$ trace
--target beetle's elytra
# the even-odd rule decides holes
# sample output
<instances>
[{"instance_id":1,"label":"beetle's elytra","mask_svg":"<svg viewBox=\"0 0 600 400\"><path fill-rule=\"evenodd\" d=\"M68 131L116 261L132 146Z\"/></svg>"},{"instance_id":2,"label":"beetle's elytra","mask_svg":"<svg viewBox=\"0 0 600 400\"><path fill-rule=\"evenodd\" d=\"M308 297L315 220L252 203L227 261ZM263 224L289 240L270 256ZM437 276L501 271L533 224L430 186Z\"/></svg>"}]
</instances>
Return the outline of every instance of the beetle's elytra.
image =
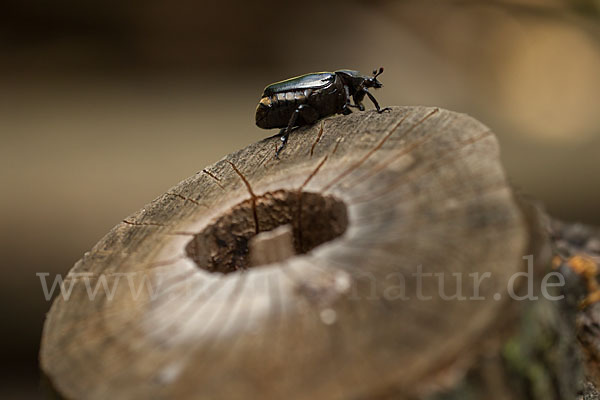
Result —
<instances>
[{"instance_id":1,"label":"beetle's elytra","mask_svg":"<svg viewBox=\"0 0 600 400\"><path fill-rule=\"evenodd\" d=\"M265 88L256 110L256 125L263 129L281 128L280 132L282 143L276 153L276 157L284 146L291 130L295 127L312 124L321 118L339 113L346 114L352 113L351 107L364 111L363 99L366 95L373 103L376 109L380 113L390 108L381 109L377 101L368 89L373 88L377 89L383 86L376 78L383 73L383 67L373 71L373 76L362 76L358 71L348 70L339 70L332 72L311 73L271 84Z\"/></svg>"}]
</instances>

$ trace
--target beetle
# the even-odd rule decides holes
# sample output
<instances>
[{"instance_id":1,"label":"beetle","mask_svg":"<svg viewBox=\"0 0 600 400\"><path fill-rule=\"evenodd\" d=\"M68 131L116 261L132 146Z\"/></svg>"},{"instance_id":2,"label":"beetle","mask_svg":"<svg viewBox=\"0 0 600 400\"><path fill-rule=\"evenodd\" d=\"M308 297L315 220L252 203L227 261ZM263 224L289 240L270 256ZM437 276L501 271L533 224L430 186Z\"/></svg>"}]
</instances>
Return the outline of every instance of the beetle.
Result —
<instances>
[{"instance_id":1,"label":"beetle","mask_svg":"<svg viewBox=\"0 0 600 400\"><path fill-rule=\"evenodd\" d=\"M344 69L331 72L320 72L307 74L274 83L268 86L264 90L256 110L256 125L264 129L281 128L279 133L282 143L276 151L276 158L287 142L291 130L295 127L311 124L324 117L340 113L346 115L352 112L351 108L357 108L361 111L366 110L362 102L366 95L374 105L378 113L391 110L387 107L382 109L373 95L369 92L369 88L379 89L384 85L376 79L384 70L382 66L378 70L374 70L372 76L365 76L357 71Z\"/></svg>"}]
</instances>

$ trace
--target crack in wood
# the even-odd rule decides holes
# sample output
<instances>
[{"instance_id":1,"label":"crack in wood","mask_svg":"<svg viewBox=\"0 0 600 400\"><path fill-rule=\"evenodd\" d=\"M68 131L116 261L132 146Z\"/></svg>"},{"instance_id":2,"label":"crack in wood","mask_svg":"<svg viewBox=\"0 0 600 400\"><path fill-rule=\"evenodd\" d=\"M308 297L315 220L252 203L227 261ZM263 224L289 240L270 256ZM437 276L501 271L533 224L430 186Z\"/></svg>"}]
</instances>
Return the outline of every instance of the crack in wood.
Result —
<instances>
[{"instance_id":1,"label":"crack in wood","mask_svg":"<svg viewBox=\"0 0 600 400\"><path fill-rule=\"evenodd\" d=\"M157 223L147 222L136 222L125 219L126 220L122 220L122 222L128 225L135 226L158 227L163 228L170 228L168 227L170 226ZM168 232L162 232L162 234L167 235L184 235L189 236L189 235L193 236L197 233L192 232L182 231L172 231Z\"/></svg>"},{"instance_id":2,"label":"crack in wood","mask_svg":"<svg viewBox=\"0 0 600 400\"><path fill-rule=\"evenodd\" d=\"M237 167L236 167L234 163L228 160L225 161L230 164L230 165L243 182L245 185L251 197L252 203L252 208L253 216L255 224L255 232L257 235L260 231L256 203L257 197L254 192L250 184L250 183Z\"/></svg>"},{"instance_id":3,"label":"crack in wood","mask_svg":"<svg viewBox=\"0 0 600 400\"><path fill-rule=\"evenodd\" d=\"M298 191L302 191L306 186L314 177L316 175L327 160L329 156L327 155L326 155L317 166L309 175L299 188Z\"/></svg>"},{"instance_id":4,"label":"crack in wood","mask_svg":"<svg viewBox=\"0 0 600 400\"><path fill-rule=\"evenodd\" d=\"M331 154L335 154L338 149L339 145L343 142L343 138L337 138L336 141L336 143Z\"/></svg>"},{"instance_id":5,"label":"crack in wood","mask_svg":"<svg viewBox=\"0 0 600 400\"><path fill-rule=\"evenodd\" d=\"M124 223L133 226L144 226L161 227L168 228L168 225L158 224L160 223L142 222L136 222L125 219L121 221Z\"/></svg>"},{"instance_id":6,"label":"crack in wood","mask_svg":"<svg viewBox=\"0 0 600 400\"><path fill-rule=\"evenodd\" d=\"M207 206L202 204L196 200L192 198L182 195L178 193L168 192L164 193L167 195L170 195L181 199L185 201L189 201L199 206L207 207Z\"/></svg>"},{"instance_id":7,"label":"crack in wood","mask_svg":"<svg viewBox=\"0 0 600 400\"><path fill-rule=\"evenodd\" d=\"M310 157L312 157L314 152L314 150L317 144L320 140L323 134L324 128L324 122L322 121L320 125L320 128L315 141L312 145L310 151Z\"/></svg>"},{"instance_id":8,"label":"crack in wood","mask_svg":"<svg viewBox=\"0 0 600 400\"><path fill-rule=\"evenodd\" d=\"M203 169L202 172L203 173L212 178L221 189L225 191L225 189L223 185L221 184L221 180L216 176L206 169Z\"/></svg>"}]
</instances>

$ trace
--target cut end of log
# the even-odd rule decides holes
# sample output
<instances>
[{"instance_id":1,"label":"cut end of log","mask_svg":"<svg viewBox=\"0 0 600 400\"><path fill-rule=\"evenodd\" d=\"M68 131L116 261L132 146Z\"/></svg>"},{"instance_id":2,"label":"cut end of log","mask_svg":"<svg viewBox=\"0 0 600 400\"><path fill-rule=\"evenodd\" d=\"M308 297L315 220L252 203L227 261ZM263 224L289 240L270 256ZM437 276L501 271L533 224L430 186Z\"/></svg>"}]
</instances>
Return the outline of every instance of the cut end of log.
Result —
<instances>
[{"instance_id":1,"label":"cut end of log","mask_svg":"<svg viewBox=\"0 0 600 400\"><path fill-rule=\"evenodd\" d=\"M556 303L515 302L503 292L515 274L528 270L522 257L530 253L538 259L537 237L524 209L517 203L500 164L498 142L488 128L469 116L435 108L394 106L389 113L365 112L325 119L319 124L295 130L278 161L273 156L280 139L271 137L234 153L178 185L107 234L71 271L72 297L56 299L45 324L40 356L42 368L58 391L67 398L99 400L109 398L244 399L430 399L444 387L455 394L471 371L483 371L472 385L479 394L468 398L523 399L503 371L502 348L510 331L518 331L526 321L542 326L529 310L543 306L556 311ZM431 278L422 286L413 278L420 275L445 278L440 286ZM531 361L527 352L519 352L516 365ZM538 349L516 337L517 349ZM459 292L478 299L473 302L450 294ZM100 282L95 296L87 294L93 282ZM489 279L472 280L473 273L489 275ZM572 393L571 385L560 383L561 391ZM525 372L522 387L530 385ZM481 359L490 367L479 369ZM466 398L459 395L438 398Z\"/></svg>"}]
</instances>

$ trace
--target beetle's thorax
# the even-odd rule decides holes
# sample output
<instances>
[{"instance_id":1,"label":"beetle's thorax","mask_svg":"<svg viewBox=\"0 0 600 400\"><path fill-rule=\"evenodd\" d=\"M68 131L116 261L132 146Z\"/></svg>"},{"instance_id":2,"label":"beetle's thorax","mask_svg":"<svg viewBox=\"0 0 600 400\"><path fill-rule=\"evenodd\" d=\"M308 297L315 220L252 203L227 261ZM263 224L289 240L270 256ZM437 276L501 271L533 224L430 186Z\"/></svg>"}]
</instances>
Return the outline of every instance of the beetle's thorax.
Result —
<instances>
[{"instance_id":1,"label":"beetle's thorax","mask_svg":"<svg viewBox=\"0 0 600 400\"><path fill-rule=\"evenodd\" d=\"M362 90L364 79L362 76L349 74L345 71L336 71L336 75L343 85L347 87L351 96L358 92Z\"/></svg>"}]
</instances>

